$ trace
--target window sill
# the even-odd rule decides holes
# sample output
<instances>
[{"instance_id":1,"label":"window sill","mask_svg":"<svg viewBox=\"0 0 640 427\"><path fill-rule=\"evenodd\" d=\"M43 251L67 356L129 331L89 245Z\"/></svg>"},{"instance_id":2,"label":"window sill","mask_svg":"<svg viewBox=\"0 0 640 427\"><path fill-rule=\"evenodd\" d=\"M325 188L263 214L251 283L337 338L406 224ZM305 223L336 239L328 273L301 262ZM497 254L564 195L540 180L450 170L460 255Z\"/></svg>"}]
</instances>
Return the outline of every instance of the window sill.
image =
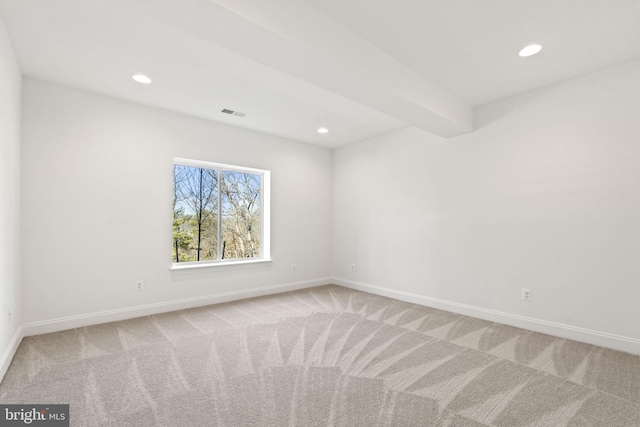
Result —
<instances>
[{"instance_id":1,"label":"window sill","mask_svg":"<svg viewBox=\"0 0 640 427\"><path fill-rule=\"evenodd\" d=\"M175 271L197 269L222 267L247 265L265 263L270 263L274 260L270 259L250 259L248 260L239 260L221 261L211 262L189 263L173 263L170 270Z\"/></svg>"}]
</instances>

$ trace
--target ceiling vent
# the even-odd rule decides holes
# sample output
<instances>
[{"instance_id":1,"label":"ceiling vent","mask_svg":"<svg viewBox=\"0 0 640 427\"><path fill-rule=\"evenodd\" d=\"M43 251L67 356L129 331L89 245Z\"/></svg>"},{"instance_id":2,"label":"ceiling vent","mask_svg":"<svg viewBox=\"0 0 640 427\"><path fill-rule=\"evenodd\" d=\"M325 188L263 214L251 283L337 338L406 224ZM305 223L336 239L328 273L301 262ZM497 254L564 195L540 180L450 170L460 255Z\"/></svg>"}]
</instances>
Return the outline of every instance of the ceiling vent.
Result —
<instances>
[{"instance_id":1,"label":"ceiling vent","mask_svg":"<svg viewBox=\"0 0 640 427\"><path fill-rule=\"evenodd\" d=\"M227 114L240 117L244 117L247 115L244 113L228 109L222 109L221 112Z\"/></svg>"}]
</instances>

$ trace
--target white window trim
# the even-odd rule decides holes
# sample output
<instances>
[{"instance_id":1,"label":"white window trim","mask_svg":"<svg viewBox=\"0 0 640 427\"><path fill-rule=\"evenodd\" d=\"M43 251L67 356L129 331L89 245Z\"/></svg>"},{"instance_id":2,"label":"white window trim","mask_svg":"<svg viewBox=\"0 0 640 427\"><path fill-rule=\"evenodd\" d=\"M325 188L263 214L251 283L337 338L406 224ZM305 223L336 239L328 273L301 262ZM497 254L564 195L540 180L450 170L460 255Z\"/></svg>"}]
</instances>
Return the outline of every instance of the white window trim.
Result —
<instances>
[{"instance_id":1,"label":"white window trim","mask_svg":"<svg viewBox=\"0 0 640 427\"><path fill-rule=\"evenodd\" d=\"M253 264L270 263L274 260L268 259L250 258L252 259L237 259L226 261L209 261L191 262L173 263L169 270L186 270L202 268L227 266L242 265Z\"/></svg>"},{"instance_id":2,"label":"white window trim","mask_svg":"<svg viewBox=\"0 0 640 427\"><path fill-rule=\"evenodd\" d=\"M220 170L227 170L255 174L261 176L260 213L262 222L261 227L260 257L243 259L217 260L213 260L178 263L172 262L169 270L180 270L209 267L239 265L272 262L270 250L270 240L271 236L270 225L270 198L271 194L270 179L270 171L266 170L211 162L180 158L173 158L172 168L175 164L185 166L189 166Z\"/></svg>"}]
</instances>

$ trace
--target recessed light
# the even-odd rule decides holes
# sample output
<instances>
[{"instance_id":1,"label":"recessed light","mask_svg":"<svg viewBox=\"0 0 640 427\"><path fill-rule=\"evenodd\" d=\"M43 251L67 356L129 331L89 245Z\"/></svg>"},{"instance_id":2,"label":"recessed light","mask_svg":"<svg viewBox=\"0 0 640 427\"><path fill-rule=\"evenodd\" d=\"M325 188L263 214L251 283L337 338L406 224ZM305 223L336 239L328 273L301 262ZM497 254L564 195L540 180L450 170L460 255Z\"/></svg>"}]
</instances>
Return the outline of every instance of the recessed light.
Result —
<instances>
[{"instance_id":1,"label":"recessed light","mask_svg":"<svg viewBox=\"0 0 640 427\"><path fill-rule=\"evenodd\" d=\"M323 127L319 128L318 128L317 132L322 134L327 133L328 133L328 129Z\"/></svg>"},{"instance_id":2,"label":"recessed light","mask_svg":"<svg viewBox=\"0 0 640 427\"><path fill-rule=\"evenodd\" d=\"M133 80L143 84L149 84L153 81L147 76L142 74L137 74L132 76Z\"/></svg>"},{"instance_id":3,"label":"recessed light","mask_svg":"<svg viewBox=\"0 0 640 427\"><path fill-rule=\"evenodd\" d=\"M521 50L520 49L519 56L524 57L526 57L534 55L540 52L542 48L542 46L537 44L534 44L527 46Z\"/></svg>"}]
</instances>

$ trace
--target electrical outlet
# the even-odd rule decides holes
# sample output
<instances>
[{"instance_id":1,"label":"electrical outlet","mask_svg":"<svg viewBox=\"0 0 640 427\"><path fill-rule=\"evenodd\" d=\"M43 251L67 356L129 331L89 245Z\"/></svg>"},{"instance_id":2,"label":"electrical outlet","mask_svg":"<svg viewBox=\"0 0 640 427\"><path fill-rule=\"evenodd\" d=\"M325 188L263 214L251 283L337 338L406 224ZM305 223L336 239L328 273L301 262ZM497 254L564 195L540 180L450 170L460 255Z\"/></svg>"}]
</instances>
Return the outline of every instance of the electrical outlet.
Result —
<instances>
[{"instance_id":1,"label":"electrical outlet","mask_svg":"<svg viewBox=\"0 0 640 427\"><path fill-rule=\"evenodd\" d=\"M353 262L350 266L350 270L352 271L356 271L356 264L354 263Z\"/></svg>"},{"instance_id":2,"label":"electrical outlet","mask_svg":"<svg viewBox=\"0 0 640 427\"><path fill-rule=\"evenodd\" d=\"M137 280L136 283L136 291L143 291L144 289L144 281L142 280Z\"/></svg>"},{"instance_id":3,"label":"electrical outlet","mask_svg":"<svg viewBox=\"0 0 640 427\"><path fill-rule=\"evenodd\" d=\"M291 270L292 272L296 272L296 264L292 264L291 266Z\"/></svg>"},{"instance_id":4,"label":"electrical outlet","mask_svg":"<svg viewBox=\"0 0 640 427\"><path fill-rule=\"evenodd\" d=\"M532 293L531 289L522 288L521 294L521 298L522 300L531 301L532 297Z\"/></svg>"}]
</instances>

